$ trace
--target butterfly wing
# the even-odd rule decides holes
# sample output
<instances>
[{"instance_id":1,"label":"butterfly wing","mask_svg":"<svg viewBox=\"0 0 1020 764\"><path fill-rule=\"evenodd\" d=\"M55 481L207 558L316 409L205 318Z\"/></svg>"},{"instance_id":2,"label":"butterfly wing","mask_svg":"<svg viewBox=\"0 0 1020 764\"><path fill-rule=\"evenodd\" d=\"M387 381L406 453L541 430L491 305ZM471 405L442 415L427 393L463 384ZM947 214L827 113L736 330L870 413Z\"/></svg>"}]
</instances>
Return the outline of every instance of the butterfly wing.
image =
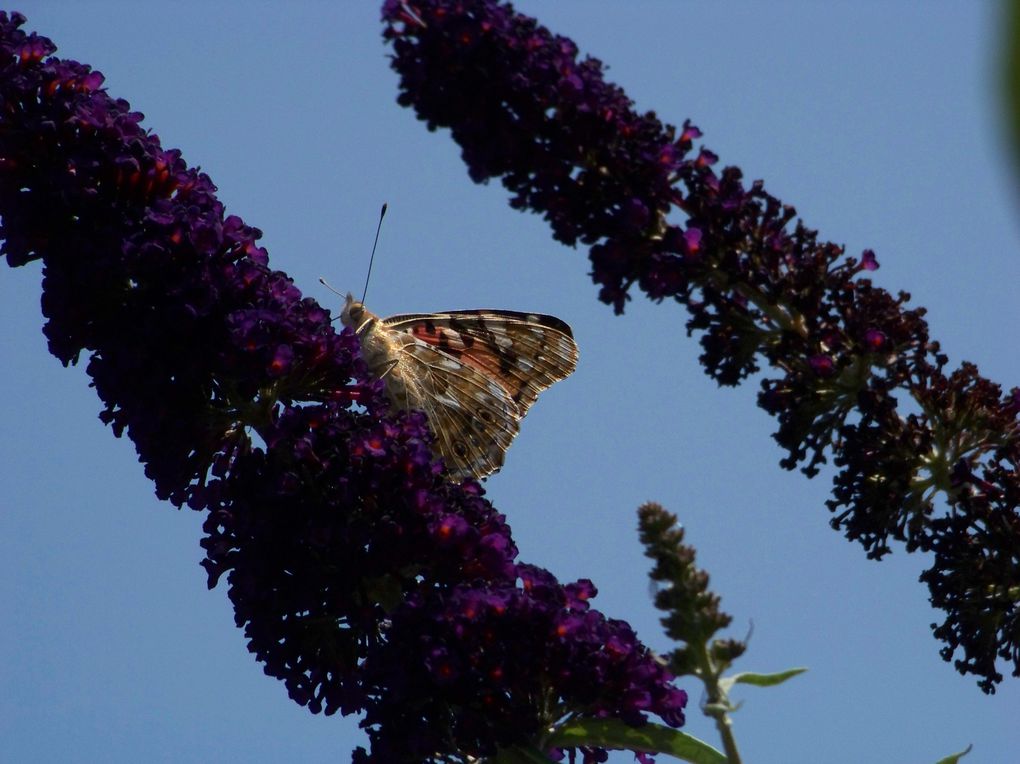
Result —
<instances>
[{"instance_id":1,"label":"butterfly wing","mask_svg":"<svg viewBox=\"0 0 1020 764\"><path fill-rule=\"evenodd\" d=\"M428 417L435 437L433 446L455 478L483 477L501 468L506 451L519 429L519 422L535 400L539 392L575 370L578 352L567 324L547 315L487 310L393 316L382 321L362 309L367 319L356 329L369 367L384 380L388 397L397 408L423 410Z\"/></svg>"},{"instance_id":2,"label":"butterfly wing","mask_svg":"<svg viewBox=\"0 0 1020 764\"><path fill-rule=\"evenodd\" d=\"M560 319L548 315L494 310L472 310L429 314L411 314L394 316L384 320L385 326L396 332L408 334L418 341L436 349L496 381L518 407L520 417L524 416L541 391L572 373L577 364L578 350L569 326Z\"/></svg>"},{"instance_id":3,"label":"butterfly wing","mask_svg":"<svg viewBox=\"0 0 1020 764\"><path fill-rule=\"evenodd\" d=\"M426 413L435 437L434 448L443 459L449 472L458 479L471 476L480 478L499 470L503 463L505 452L519 430L520 410L500 384L485 374L438 348L407 333L394 336L389 345L394 351L395 366L384 379L389 397L398 408L422 410Z\"/></svg>"}]
</instances>

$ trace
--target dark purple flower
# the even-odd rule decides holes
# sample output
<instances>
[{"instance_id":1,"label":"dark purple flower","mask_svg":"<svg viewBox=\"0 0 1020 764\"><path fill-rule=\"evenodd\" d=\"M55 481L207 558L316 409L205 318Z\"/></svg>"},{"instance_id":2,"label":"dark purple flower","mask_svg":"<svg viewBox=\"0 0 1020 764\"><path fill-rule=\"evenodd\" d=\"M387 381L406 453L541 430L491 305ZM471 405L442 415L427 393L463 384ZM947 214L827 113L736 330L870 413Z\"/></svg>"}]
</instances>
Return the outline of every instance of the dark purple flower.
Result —
<instances>
[{"instance_id":1,"label":"dark purple flower","mask_svg":"<svg viewBox=\"0 0 1020 764\"><path fill-rule=\"evenodd\" d=\"M831 376L835 367L833 359L827 355L818 354L808 358L808 363L813 371L820 377L824 377Z\"/></svg>"},{"instance_id":2,"label":"dark purple flower","mask_svg":"<svg viewBox=\"0 0 1020 764\"><path fill-rule=\"evenodd\" d=\"M701 249L702 232L698 228L690 227L684 231L682 240L684 244L683 254L689 259L696 259Z\"/></svg>"},{"instance_id":3,"label":"dark purple flower","mask_svg":"<svg viewBox=\"0 0 1020 764\"><path fill-rule=\"evenodd\" d=\"M887 339L884 333L877 329L869 329L865 332L864 339L864 343L867 348L876 352L884 348Z\"/></svg>"},{"instance_id":4,"label":"dark purple flower","mask_svg":"<svg viewBox=\"0 0 1020 764\"><path fill-rule=\"evenodd\" d=\"M280 345L276 349L270 362L267 368L267 375L271 377L277 377L282 376L290 369L294 356L293 350L287 345Z\"/></svg>"}]
</instances>

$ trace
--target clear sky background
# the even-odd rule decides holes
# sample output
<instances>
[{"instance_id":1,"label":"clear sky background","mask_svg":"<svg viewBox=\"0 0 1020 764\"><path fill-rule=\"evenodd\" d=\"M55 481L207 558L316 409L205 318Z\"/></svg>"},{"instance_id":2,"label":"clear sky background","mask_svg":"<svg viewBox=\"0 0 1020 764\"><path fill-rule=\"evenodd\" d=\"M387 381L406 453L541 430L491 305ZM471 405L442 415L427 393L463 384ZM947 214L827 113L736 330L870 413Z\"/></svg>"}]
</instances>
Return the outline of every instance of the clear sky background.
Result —
<instances>
[{"instance_id":1,"label":"clear sky background","mask_svg":"<svg viewBox=\"0 0 1020 764\"><path fill-rule=\"evenodd\" d=\"M830 471L813 480L780 469L773 421L755 405L756 382L721 390L699 370L697 341L685 337L683 308L636 298L622 318L597 301L585 253L555 244L539 217L511 211L501 187L472 185L447 132L430 133L395 101L397 83L381 41L378 3L83 2L30 0L20 4L31 28L54 39L60 56L88 62L106 74L108 91L146 114L145 125L211 175L228 210L263 230L273 266L289 273L304 291L335 309L338 301L315 280L322 274L341 289L361 289L380 203L390 203L367 303L377 313L484 307L551 312L572 324L582 354L576 374L545 393L529 415L501 473L487 482L490 499L508 516L524 560L546 566L564 581L590 576L601 590L595 606L632 624L649 645L666 652L635 529L635 508L651 498L679 515L734 623L733 636L754 635L739 670L772 671L804 664L811 672L779 688L738 690L735 730L747 762L931 762L974 743L968 763L1020 761L1020 680L1008 680L990 698L941 659L928 625L940 618L917 579L929 559L901 552L878 564L827 526ZM1020 206L1001 137L994 65L999 42L997 2L692 3L526 2L518 5L602 60L637 104L676 125L688 116L705 131L705 144L799 211L807 224L854 253L873 246L881 264L877 284L911 292L955 365L966 358L1007 388L1019 383L1017 346ZM201 515L157 502L128 440L117 440L97 419L99 404L81 367L65 370L46 350L39 309L40 267L36 264L0 276L3 426L0 453L0 762L344 761L364 738L354 719L310 715L251 659L223 588L207 592L199 548ZM699 685L685 679L691 698L688 731L718 746L714 730L698 709Z\"/></svg>"}]
</instances>

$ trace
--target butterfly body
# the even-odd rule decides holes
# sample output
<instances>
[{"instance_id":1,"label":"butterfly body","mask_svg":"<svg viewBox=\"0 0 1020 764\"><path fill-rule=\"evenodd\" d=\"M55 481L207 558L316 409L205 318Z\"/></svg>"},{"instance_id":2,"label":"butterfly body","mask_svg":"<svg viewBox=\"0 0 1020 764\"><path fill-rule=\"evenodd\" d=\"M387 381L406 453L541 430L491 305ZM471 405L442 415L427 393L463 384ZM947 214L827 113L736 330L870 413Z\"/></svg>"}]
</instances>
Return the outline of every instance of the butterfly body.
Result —
<instances>
[{"instance_id":1,"label":"butterfly body","mask_svg":"<svg viewBox=\"0 0 1020 764\"><path fill-rule=\"evenodd\" d=\"M356 330L364 359L371 373L384 381L387 397L397 409L425 411L435 436L433 448L455 478L483 477L501 468L506 450L519 430L519 423L542 390L573 372L579 355L568 324L552 316L496 310L479 310L399 315L381 319L348 294L341 316L343 324Z\"/></svg>"}]
</instances>

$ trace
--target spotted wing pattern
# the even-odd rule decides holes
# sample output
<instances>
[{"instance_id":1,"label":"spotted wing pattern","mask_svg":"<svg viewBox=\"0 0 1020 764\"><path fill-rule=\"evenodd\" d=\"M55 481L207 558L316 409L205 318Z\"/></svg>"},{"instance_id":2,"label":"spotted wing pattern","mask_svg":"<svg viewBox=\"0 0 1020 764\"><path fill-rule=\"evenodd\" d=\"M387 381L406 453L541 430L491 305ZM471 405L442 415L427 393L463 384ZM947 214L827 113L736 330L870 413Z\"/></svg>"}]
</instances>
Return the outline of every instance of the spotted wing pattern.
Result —
<instances>
[{"instance_id":1,"label":"spotted wing pattern","mask_svg":"<svg viewBox=\"0 0 1020 764\"><path fill-rule=\"evenodd\" d=\"M390 375L383 376L390 398L399 407L425 410L436 437L435 447L451 474L460 479L469 476L480 478L501 469L505 452L519 429L519 423L542 390L570 374L577 367L578 351L568 324L552 316L496 310L477 310L427 314L406 314L384 319L379 329L386 332L389 347L395 351Z\"/></svg>"}]
</instances>

